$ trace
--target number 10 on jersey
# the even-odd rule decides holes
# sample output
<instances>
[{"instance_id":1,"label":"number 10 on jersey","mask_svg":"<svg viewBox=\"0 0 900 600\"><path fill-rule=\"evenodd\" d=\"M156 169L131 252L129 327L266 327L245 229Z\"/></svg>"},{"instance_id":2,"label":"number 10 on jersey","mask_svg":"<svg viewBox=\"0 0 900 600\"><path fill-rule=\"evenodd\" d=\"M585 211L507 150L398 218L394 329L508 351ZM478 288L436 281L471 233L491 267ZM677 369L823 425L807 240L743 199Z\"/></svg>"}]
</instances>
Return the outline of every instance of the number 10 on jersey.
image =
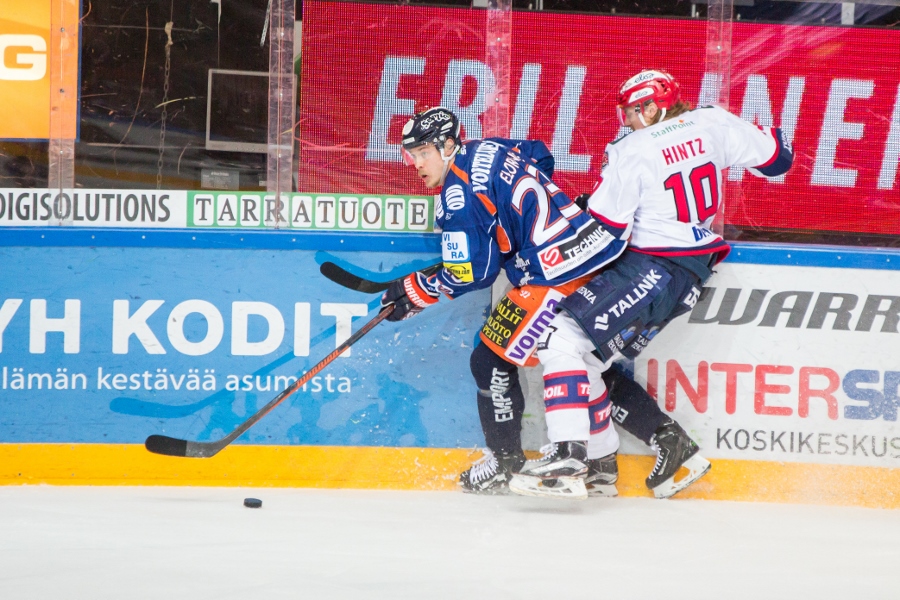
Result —
<instances>
[{"instance_id":1,"label":"number 10 on jersey","mask_svg":"<svg viewBox=\"0 0 900 600\"><path fill-rule=\"evenodd\" d=\"M672 174L664 182L664 187L673 193L675 201L678 221L686 223L701 223L715 215L719 204L719 191L716 167L711 161L692 169L689 174L681 171ZM691 190L690 197L687 190L688 185ZM693 202L694 210L692 215L691 204Z\"/></svg>"}]
</instances>

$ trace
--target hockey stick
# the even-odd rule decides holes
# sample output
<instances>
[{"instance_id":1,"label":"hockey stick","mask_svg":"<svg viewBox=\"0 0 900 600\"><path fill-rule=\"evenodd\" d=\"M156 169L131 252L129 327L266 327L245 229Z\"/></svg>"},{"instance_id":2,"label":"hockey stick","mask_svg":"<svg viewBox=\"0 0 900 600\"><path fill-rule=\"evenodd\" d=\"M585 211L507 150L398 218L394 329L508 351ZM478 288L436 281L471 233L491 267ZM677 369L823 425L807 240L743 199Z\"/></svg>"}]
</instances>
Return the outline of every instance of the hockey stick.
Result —
<instances>
[{"instance_id":1,"label":"hockey stick","mask_svg":"<svg viewBox=\"0 0 900 600\"><path fill-rule=\"evenodd\" d=\"M296 381L237 427L233 432L219 440L208 442L193 442L161 435L150 435L145 442L145 446L148 451L158 454L180 457L208 458L215 455L245 432L283 401L307 383L318 373L386 318L393 310L393 305L388 305L343 343Z\"/></svg>"},{"instance_id":2,"label":"hockey stick","mask_svg":"<svg viewBox=\"0 0 900 600\"><path fill-rule=\"evenodd\" d=\"M320 272L328 279L344 287L364 293L377 293L385 291L393 282L408 276L406 275L399 278L382 282L378 282L366 279L353 274L333 262L325 262L320 265ZM434 274L440 269L443 263L439 262L420 271L427 276Z\"/></svg>"}]
</instances>

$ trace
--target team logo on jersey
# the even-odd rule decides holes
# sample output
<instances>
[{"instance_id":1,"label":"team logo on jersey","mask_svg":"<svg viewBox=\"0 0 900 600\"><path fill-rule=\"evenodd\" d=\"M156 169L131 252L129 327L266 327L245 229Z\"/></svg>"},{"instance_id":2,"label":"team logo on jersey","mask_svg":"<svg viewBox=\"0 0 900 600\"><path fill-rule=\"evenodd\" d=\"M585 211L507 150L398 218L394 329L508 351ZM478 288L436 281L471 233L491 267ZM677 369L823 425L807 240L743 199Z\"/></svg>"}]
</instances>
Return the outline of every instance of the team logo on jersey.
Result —
<instances>
[{"instance_id":1,"label":"team logo on jersey","mask_svg":"<svg viewBox=\"0 0 900 600\"><path fill-rule=\"evenodd\" d=\"M466 233L462 232L451 232L442 232L442 258L445 263L461 263L470 261L470 255L468 237Z\"/></svg>"},{"instance_id":2,"label":"team logo on jersey","mask_svg":"<svg viewBox=\"0 0 900 600\"><path fill-rule=\"evenodd\" d=\"M465 205L465 194L461 185L455 184L445 189L443 194L446 205L449 210L457 211L463 209Z\"/></svg>"}]
</instances>

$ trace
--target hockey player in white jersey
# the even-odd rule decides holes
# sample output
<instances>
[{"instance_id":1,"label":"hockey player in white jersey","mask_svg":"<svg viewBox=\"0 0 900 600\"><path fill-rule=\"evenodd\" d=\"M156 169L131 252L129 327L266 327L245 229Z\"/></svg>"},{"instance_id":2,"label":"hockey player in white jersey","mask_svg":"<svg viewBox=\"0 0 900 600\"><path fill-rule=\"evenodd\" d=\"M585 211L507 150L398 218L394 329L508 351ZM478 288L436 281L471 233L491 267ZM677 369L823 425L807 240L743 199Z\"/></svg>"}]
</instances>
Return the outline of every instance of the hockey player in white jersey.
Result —
<instances>
[{"instance_id":1,"label":"hockey player in white jersey","mask_svg":"<svg viewBox=\"0 0 900 600\"><path fill-rule=\"evenodd\" d=\"M548 434L551 444L542 458L525 464L513 477L509 489L520 494L558 496L559 489L548 489L546 481L565 482L574 497L585 494L578 480L587 470L581 459L587 440L596 438L591 410L575 401L573 382L599 361L607 369L620 355L634 359L664 325L693 308L713 266L728 254L728 244L710 228L721 201L722 170L732 166L743 166L756 176L774 177L785 173L792 165L793 153L778 129L755 126L717 107L692 108L680 99L678 82L666 72L649 70L637 74L621 85L617 106L620 121L634 132L607 146L605 165L598 184L588 201L589 212L610 231L621 231L629 241L628 250L611 266L558 304L560 312L537 345L545 380L561 382L550 394L561 408L547 414ZM674 421L659 428L653 438L658 460L646 483L657 497L669 497L709 471L710 463L699 455L697 446ZM676 483L675 473L683 465L691 473Z\"/></svg>"}]
</instances>

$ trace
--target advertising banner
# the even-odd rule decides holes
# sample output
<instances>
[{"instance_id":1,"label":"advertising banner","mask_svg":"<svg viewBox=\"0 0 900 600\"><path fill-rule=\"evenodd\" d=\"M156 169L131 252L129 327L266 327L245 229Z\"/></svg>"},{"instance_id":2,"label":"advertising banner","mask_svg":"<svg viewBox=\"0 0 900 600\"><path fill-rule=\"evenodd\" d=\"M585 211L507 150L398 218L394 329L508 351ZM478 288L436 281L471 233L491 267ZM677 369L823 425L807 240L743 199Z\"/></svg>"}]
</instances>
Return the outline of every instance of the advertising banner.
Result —
<instances>
[{"instance_id":1,"label":"advertising banner","mask_svg":"<svg viewBox=\"0 0 900 600\"><path fill-rule=\"evenodd\" d=\"M434 196L404 196L297 194L284 194L279 201L271 194L247 192L223 192L167 190L113 190L82 189L63 191L52 189L0 189L0 226L36 226L59 225L82 227L149 228L276 228L306 230L374 231L426 233L434 231Z\"/></svg>"},{"instance_id":2,"label":"advertising banner","mask_svg":"<svg viewBox=\"0 0 900 600\"><path fill-rule=\"evenodd\" d=\"M432 263L432 254L133 248L45 248L1 247L0 302L0 442L8 444L140 444L152 433L205 442L223 437L327 355L377 312L380 299L341 287L319 274L319 264L331 260L364 277L384 281ZM720 265L692 312L670 323L633 365L635 378L692 435L708 458L893 468L900 466L900 294L900 272L725 263ZM468 362L490 300L489 289L439 304L405 323L382 323L238 440L240 444L366 447L471 448L484 444ZM525 372L527 406L523 438L530 450L545 441L539 367ZM648 453L648 448L626 437L623 454Z\"/></svg>"},{"instance_id":3,"label":"advertising banner","mask_svg":"<svg viewBox=\"0 0 900 600\"><path fill-rule=\"evenodd\" d=\"M61 83L76 94L69 94L70 101L60 102L58 89L54 97L61 111L69 111L60 120L66 124L65 129L54 133L67 138L74 138L77 119L77 78L79 58L78 34L69 32L67 36L74 36L74 42L68 43L65 53L53 49L51 41L60 37L51 35L53 7L64 13L63 5L77 17L77 4L70 1L50 0L4 0L0 17L0 107L0 139L46 139L50 138L51 85L50 68L55 66L58 72L70 75L70 80Z\"/></svg>"},{"instance_id":4,"label":"advertising banner","mask_svg":"<svg viewBox=\"0 0 900 600\"><path fill-rule=\"evenodd\" d=\"M679 318L657 336L635 364L635 378L695 437L707 457L900 468L900 427L898 421L900 374L900 272L724 263L719 267L690 315Z\"/></svg>"},{"instance_id":5,"label":"advertising banner","mask_svg":"<svg viewBox=\"0 0 900 600\"><path fill-rule=\"evenodd\" d=\"M867 232L878 234L900 234L900 32L892 30L734 23L732 47L731 111L757 124L780 126L795 150L795 165L785 177L766 182L736 168L728 176L725 222L736 227ZM402 165L399 144L402 126L414 111L443 104L459 115L467 139L483 136L488 91L496 78L485 58L486 11L394 5L366 5L313 1L305 4L302 63L299 188L320 193L426 193L415 171ZM703 71L707 36L706 21L515 11L512 16L509 138L543 139L557 159L555 179L569 195L592 190L608 142L623 134L614 113L619 84L645 67L665 68L681 81L683 98L701 106L717 96L719 81Z\"/></svg>"},{"instance_id":6,"label":"advertising banner","mask_svg":"<svg viewBox=\"0 0 900 600\"><path fill-rule=\"evenodd\" d=\"M319 264L327 260L353 268L356 273L383 281L431 264L434 256L405 253L338 253L291 251L125 248L0 248L0 440L5 443L77 443L140 444L153 433L200 441L221 438L319 362L378 312L380 297L345 289L319 275ZM237 441L259 445L323 445L470 448L483 443L475 402L476 390L469 371L469 357L489 303L489 289L442 303L411 321L380 324Z\"/></svg>"}]
</instances>

